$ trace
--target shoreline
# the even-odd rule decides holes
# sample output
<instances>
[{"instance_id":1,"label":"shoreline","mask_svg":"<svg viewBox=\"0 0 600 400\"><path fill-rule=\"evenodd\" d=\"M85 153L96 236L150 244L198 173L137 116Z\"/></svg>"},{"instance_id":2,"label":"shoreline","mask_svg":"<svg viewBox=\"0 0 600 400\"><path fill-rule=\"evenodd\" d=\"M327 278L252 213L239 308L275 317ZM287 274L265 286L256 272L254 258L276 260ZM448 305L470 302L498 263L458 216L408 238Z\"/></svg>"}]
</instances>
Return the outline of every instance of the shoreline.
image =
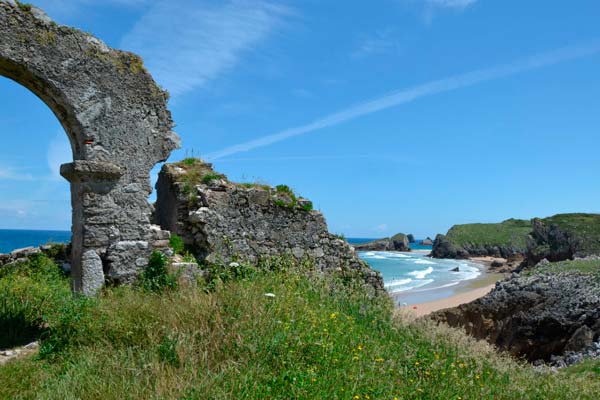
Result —
<instances>
[{"instance_id":1,"label":"shoreline","mask_svg":"<svg viewBox=\"0 0 600 400\"><path fill-rule=\"evenodd\" d=\"M407 310L416 317L424 316L443 309L452 308L474 301L486 295L495 287L495 283L475 289L472 289L443 299L422 303L415 304L411 306L399 307L402 310Z\"/></svg>"},{"instance_id":2,"label":"shoreline","mask_svg":"<svg viewBox=\"0 0 600 400\"><path fill-rule=\"evenodd\" d=\"M475 278L461 283L455 287L451 289L451 293L447 296L439 299L424 302L408 303L402 305L398 304L398 300L403 296L390 294L391 298L397 303L396 309L400 311L406 311L414 317L421 317L443 309L456 307L462 304L468 303L484 296L492 290L497 282L505 278L509 274L490 271L490 268L493 261L502 260L491 257L473 257L466 260L478 264L481 268L481 274ZM419 250L419 252L428 252L425 250Z\"/></svg>"}]
</instances>

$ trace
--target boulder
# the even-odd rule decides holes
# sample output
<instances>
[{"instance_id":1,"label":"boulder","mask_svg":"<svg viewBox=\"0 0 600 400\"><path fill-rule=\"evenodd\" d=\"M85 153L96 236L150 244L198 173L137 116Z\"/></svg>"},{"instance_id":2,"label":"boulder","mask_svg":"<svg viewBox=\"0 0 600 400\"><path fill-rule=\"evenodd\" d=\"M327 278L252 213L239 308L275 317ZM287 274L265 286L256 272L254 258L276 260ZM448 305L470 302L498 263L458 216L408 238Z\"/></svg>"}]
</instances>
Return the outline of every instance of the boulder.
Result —
<instances>
[{"instance_id":1,"label":"boulder","mask_svg":"<svg viewBox=\"0 0 600 400\"><path fill-rule=\"evenodd\" d=\"M527 274L516 274L496 284L495 288L487 295L470 303L454 308L439 311L431 314L431 318L437 321L464 328L467 333L477 338L486 340L500 349L520 357L524 357L531 361L540 360L547 361L568 351L579 350L590 345L599 332L593 330L600 327L600 284L588 274L572 271L555 273L548 272Z\"/></svg>"}]
</instances>

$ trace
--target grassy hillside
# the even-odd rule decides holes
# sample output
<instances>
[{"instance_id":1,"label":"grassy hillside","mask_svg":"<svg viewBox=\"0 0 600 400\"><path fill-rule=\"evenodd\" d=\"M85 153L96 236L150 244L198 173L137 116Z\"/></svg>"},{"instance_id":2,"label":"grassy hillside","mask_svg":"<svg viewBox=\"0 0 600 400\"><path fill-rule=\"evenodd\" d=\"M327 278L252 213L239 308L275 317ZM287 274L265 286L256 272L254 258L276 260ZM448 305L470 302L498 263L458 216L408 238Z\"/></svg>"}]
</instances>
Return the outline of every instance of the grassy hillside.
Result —
<instances>
[{"instance_id":1,"label":"grassy hillside","mask_svg":"<svg viewBox=\"0 0 600 400\"><path fill-rule=\"evenodd\" d=\"M510 219L500 223L481 223L457 225L453 226L447 233L447 238L455 244L462 247L470 245L475 246L507 246L525 249L527 236L532 230L532 226L531 221L525 220Z\"/></svg>"},{"instance_id":2,"label":"grassy hillside","mask_svg":"<svg viewBox=\"0 0 600 400\"><path fill-rule=\"evenodd\" d=\"M575 399L596 398L600 388L600 367L591 363L554 373L542 373L495 353L487 346L467 339L456 331L426 323L409 323L393 313L391 302L386 299L372 299L342 276L325 278L282 260L270 260L259 268L240 266L233 271L214 273L210 284L201 288L170 288L159 285L142 285L138 288L115 288L105 290L98 299L73 299L68 293L68 281L47 259L37 258L32 263L5 271L0 275L0 337L12 329L14 334L30 328L43 336L40 356L15 361L0 367L0 398L5 399L270 399ZM151 283L164 281L153 275Z\"/></svg>"}]
</instances>

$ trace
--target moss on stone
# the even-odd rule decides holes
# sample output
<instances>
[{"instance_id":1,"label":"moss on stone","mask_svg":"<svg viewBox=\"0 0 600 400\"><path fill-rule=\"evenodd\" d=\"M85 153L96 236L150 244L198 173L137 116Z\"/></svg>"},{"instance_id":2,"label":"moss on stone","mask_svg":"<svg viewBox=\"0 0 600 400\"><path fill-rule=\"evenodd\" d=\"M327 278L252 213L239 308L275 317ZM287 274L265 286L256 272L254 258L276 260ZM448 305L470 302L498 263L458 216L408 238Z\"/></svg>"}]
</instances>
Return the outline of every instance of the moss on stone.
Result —
<instances>
[{"instance_id":1,"label":"moss on stone","mask_svg":"<svg viewBox=\"0 0 600 400\"><path fill-rule=\"evenodd\" d=\"M30 3L23 3L17 0L16 3L20 10L24 11L25 12L31 12L32 6Z\"/></svg>"}]
</instances>

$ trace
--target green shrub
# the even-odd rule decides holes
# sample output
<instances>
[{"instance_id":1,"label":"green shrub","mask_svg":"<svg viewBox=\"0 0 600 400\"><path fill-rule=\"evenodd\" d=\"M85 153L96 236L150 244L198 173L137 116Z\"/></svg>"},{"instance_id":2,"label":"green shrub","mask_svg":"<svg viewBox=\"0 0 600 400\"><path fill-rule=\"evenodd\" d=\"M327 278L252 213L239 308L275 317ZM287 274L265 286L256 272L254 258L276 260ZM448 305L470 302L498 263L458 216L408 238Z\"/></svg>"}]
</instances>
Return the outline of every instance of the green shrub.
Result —
<instances>
[{"instance_id":1,"label":"green shrub","mask_svg":"<svg viewBox=\"0 0 600 400\"><path fill-rule=\"evenodd\" d=\"M177 278L167 270L167 259L165 255L158 251L154 251L150 257L148 265L142 274L140 280L140 284L143 289L152 292L160 293L167 289L175 289L177 285Z\"/></svg>"},{"instance_id":2,"label":"green shrub","mask_svg":"<svg viewBox=\"0 0 600 400\"><path fill-rule=\"evenodd\" d=\"M211 182L215 180L219 180L223 178L223 175L218 174L214 173L207 173L209 174L205 174L202 178L202 183L209 185Z\"/></svg>"},{"instance_id":3,"label":"green shrub","mask_svg":"<svg viewBox=\"0 0 600 400\"><path fill-rule=\"evenodd\" d=\"M291 196L295 196L294 192L293 191L288 185L281 184L276 186L276 191L279 193L287 194Z\"/></svg>"},{"instance_id":4,"label":"green shrub","mask_svg":"<svg viewBox=\"0 0 600 400\"><path fill-rule=\"evenodd\" d=\"M192 165L193 167L196 162L196 159L194 158L187 158L182 161L184 165L191 167Z\"/></svg>"},{"instance_id":5,"label":"green shrub","mask_svg":"<svg viewBox=\"0 0 600 400\"><path fill-rule=\"evenodd\" d=\"M16 2L18 6L21 10L26 12L30 12L32 8L32 5L29 3L23 3L19 1Z\"/></svg>"},{"instance_id":6,"label":"green shrub","mask_svg":"<svg viewBox=\"0 0 600 400\"><path fill-rule=\"evenodd\" d=\"M287 207L288 205L284 200L278 199L274 199L274 204L279 207Z\"/></svg>"},{"instance_id":7,"label":"green shrub","mask_svg":"<svg viewBox=\"0 0 600 400\"><path fill-rule=\"evenodd\" d=\"M305 211L308 212L313 210L313 203L309 201L309 202L304 203L301 208Z\"/></svg>"},{"instance_id":8,"label":"green shrub","mask_svg":"<svg viewBox=\"0 0 600 400\"><path fill-rule=\"evenodd\" d=\"M176 234L171 234L171 236L169 240L169 244L172 250L177 254L183 254L185 250L185 245L183 239L183 238Z\"/></svg>"}]
</instances>

